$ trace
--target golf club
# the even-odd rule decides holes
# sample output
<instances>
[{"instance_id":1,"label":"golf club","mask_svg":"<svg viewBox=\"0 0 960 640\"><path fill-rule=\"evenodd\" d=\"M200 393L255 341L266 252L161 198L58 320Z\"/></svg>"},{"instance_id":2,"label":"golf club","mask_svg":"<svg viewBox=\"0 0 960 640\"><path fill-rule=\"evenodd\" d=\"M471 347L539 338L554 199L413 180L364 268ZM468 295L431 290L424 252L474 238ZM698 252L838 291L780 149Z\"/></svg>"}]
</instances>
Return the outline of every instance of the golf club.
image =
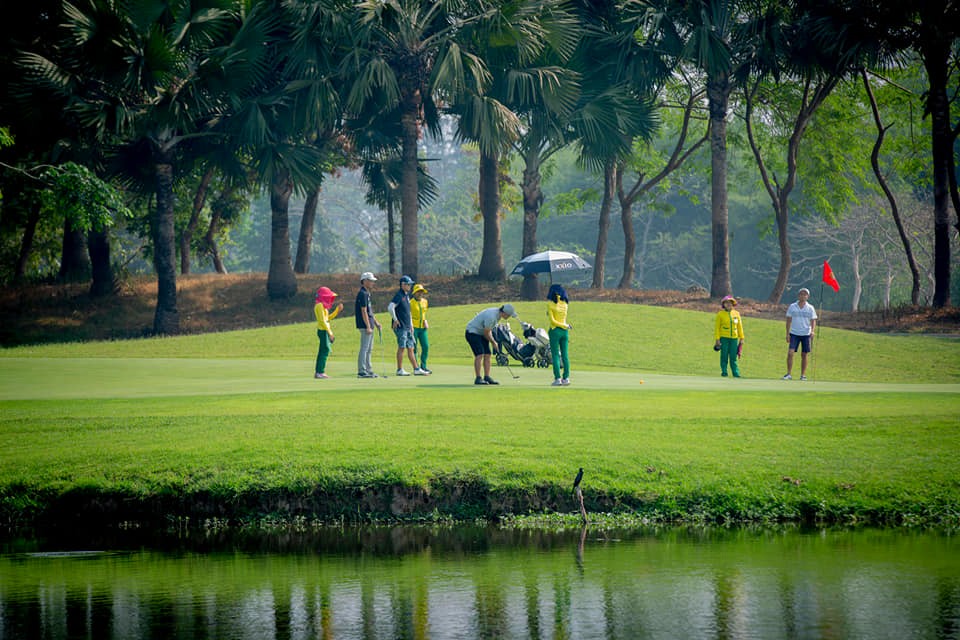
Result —
<instances>
[{"instance_id":1,"label":"golf club","mask_svg":"<svg viewBox=\"0 0 960 640\"><path fill-rule=\"evenodd\" d=\"M519 376L515 375L513 372L511 366L510 368L509 360L508 360L504 363L507 368L510 374L514 380L519 379Z\"/></svg>"},{"instance_id":2,"label":"golf club","mask_svg":"<svg viewBox=\"0 0 960 640\"><path fill-rule=\"evenodd\" d=\"M387 378L385 360L385 349L383 340L382 335L382 328L377 326L378 335L381 348L381 369L382 373L381 377Z\"/></svg>"}]
</instances>

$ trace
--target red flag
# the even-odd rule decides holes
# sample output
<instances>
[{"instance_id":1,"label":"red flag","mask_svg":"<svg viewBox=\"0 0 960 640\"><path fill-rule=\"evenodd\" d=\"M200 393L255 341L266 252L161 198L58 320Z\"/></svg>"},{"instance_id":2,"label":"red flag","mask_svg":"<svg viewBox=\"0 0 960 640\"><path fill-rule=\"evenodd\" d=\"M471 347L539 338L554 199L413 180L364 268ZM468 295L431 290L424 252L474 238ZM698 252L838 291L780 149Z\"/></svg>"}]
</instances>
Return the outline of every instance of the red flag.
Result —
<instances>
[{"instance_id":1,"label":"red flag","mask_svg":"<svg viewBox=\"0 0 960 640\"><path fill-rule=\"evenodd\" d=\"M823 274L822 279L824 283L832 288L835 292L839 292L840 288L839 284L834 275L829 263L825 260L823 264Z\"/></svg>"}]
</instances>

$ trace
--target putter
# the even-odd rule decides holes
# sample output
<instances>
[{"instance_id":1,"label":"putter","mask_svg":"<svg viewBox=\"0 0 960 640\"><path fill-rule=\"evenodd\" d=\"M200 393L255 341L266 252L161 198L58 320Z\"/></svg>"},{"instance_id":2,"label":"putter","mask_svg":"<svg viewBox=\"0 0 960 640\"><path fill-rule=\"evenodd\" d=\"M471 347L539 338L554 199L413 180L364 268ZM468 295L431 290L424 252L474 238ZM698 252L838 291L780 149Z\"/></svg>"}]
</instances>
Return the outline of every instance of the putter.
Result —
<instances>
[{"instance_id":1,"label":"putter","mask_svg":"<svg viewBox=\"0 0 960 640\"><path fill-rule=\"evenodd\" d=\"M509 363L509 357L505 363L505 364L510 374L514 380L519 379L519 376L515 375L512 370ZM500 353L500 346L498 342L498 347L497 352Z\"/></svg>"},{"instance_id":2,"label":"putter","mask_svg":"<svg viewBox=\"0 0 960 640\"><path fill-rule=\"evenodd\" d=\"M385 349L383 340L382 335L382 328L378 326L377 330L381 347L381 363L382 377L386 378L387 377L385 361Z\"/></svg>"}]
</instances>

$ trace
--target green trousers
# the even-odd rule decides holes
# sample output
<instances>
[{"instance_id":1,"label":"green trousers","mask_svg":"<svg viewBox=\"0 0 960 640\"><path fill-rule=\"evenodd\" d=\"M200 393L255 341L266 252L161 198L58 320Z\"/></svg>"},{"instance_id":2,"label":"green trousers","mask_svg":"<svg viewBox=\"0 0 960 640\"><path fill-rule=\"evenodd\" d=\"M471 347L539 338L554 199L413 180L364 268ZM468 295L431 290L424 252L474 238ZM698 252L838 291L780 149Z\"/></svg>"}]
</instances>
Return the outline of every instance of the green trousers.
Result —
<instances>
[{"instance_id":1,"label":"green trousers","mask_svg":"<svg viewBox=\"0 0 960 640\"><path fill-rule=\"evenodd\" d=\"M729 361L729 367L734 377L740 377L740 373L738 363L737 353L739 342L739 338L730 338L720 337L720 344L721 348L720 353L720 360L721 372L723 376L727 375Z\"/></svg>"},{"instance_id":2,"label":"green trousers","mask_svg":"<svg viewBox=\"0 0 960 640\"><path fill-rule=\"evenodd\" d=\"M315 373L325 373L326 362L331 350L331 345L327 331L317 329L317 333L319 340L319 348L316 360Z\"/></svg>"},{"instance_id":3,"label":"green trousers","mask_svg":"<svg viewBox=\"0 0 960 640\"><path fill-rule=\"evenodd\" d=\"M554 377L566 379L569 378L570 366L568 351L568 345L569 331L566 329L555 327L549 330L548 335L549 335ZM561 374L561 365L562 367L562 377Z\"/></svg>"},{"instance_id":4,"label":"green trousers","mask_svg":"<svg viewBox=\"0 0 960 640\"><path fill-rule=\"evenodd\" d=\"M421 369L426 369L429 351L428 330L425 328L414 328L414 337L415 345L418 350L419 365Z\"/></svg>"}]
</instances>

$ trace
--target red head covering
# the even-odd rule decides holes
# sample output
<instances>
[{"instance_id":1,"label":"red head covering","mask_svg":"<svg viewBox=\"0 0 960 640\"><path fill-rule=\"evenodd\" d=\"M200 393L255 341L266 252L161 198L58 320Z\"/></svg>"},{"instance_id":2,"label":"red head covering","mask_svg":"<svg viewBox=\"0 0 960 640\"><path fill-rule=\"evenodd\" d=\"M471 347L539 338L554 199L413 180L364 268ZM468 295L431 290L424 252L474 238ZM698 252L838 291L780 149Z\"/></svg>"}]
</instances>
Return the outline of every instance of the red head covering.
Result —
<instances>
[{"instance_id":1,"label":"red head covering","mask_svg":"<svg viewBox=\"0 0 960 640\"><path fill-rule=\"evenodd\" d=\"M334 300L338 294L326 287L322 286L317 290L316 299L316 303L319 303L323 305L325 309L329 310L331 307Z\"/></svg>"}]
</instances>

